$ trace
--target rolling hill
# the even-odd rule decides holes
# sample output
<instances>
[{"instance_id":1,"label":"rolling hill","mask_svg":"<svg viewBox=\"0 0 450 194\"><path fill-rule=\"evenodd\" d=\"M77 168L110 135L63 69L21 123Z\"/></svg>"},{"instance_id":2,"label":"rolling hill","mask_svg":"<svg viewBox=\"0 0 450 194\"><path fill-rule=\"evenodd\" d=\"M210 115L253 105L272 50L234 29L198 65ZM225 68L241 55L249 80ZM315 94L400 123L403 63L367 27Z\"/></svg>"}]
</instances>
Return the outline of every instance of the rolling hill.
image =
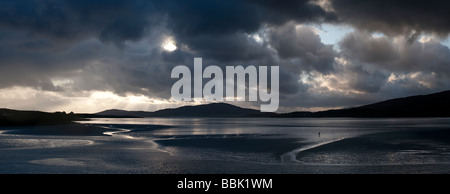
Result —
<instances>
[{"instance_id":1,"label":"rolling hill","mask_svg":"<svg viewBox=\"0 0 450 194\"><path fill-rule=\"evenodd\" d=\"M392 99L367 105L351 108L313 112L295 112L279 114L280 113L261 113L259 110L244 108L225 103L216 103L193 106L185 106L177 108L159 110L154 112L138 111L129 111L113 109L93 114L67 114L63 112L49 113L37 111L23 111L7 109L0 109L0 126L23 125L48 125L70 123L85 118L99 118L154 117L230 117L234 118L239 117L332 117L427 117L450 117L450 91L444 91L442 92L425 95L421 95Z\"/></svg>"},{"instance_id":2,"label":"rolling hill","mask_svg":"<svg viewBox=\"0 0 450 194\"><path fill-rule=\"evenodd\" d=\"M153 112L135 111L131 111L117 110L115 109L103 111L95 114L100 116L117 117L232 117L255 116L264 114L258 110L243 108L229 104L225 103L211 103L213 104L208 104L193 106L185 106L177 108L160 110Z\"/></svg>"},{"instance_id":3,"label":"rolling hill","mask_svg":"<svg viewBox=\"0 0 450 194\"><path fill-rule=\"evenodd\" d=\"M295 112L277 115L280 117L450 117L450 91L444 91L442 92L426 95L420 95L401 98L392 99L372 104L351 108L345 109L331 110L316 112Z\"/></svg>"}]
</instances>

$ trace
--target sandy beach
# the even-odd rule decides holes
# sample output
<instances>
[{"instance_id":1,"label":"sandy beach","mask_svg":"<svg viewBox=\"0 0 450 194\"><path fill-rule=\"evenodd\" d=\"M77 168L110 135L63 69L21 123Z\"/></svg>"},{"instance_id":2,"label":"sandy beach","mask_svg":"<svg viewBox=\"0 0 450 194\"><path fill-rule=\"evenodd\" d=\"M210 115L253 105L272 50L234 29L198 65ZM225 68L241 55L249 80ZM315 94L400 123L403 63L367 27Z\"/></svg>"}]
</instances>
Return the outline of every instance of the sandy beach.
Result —
<instances>
[{"instance_id":1,"label":"sandy beach","mask_svg":"<svg viewBox=\"0 0 450 194\"><path fill-rule=\"evenodd\" d=\"M27 127L0 127L0 174L26 174L30 173L45 174L102 174L106 173L123 174L192 174L305 174L357 174L450 173L449 135L450 131L446 126L436 127L418 127L408 130L392 130L348 137L333 141L319 141L311 143L307 138L267 134L242 133L238 134L204 135L176 135L174 131L190 132L189 128L176 128L160 124L150 125L110 124L68 124L70 125ZM302 150L295 153L296 162L283 162L281 156L296 150ZM308 128L314 127L308 124Z\"/></svg>"}]
</instances>

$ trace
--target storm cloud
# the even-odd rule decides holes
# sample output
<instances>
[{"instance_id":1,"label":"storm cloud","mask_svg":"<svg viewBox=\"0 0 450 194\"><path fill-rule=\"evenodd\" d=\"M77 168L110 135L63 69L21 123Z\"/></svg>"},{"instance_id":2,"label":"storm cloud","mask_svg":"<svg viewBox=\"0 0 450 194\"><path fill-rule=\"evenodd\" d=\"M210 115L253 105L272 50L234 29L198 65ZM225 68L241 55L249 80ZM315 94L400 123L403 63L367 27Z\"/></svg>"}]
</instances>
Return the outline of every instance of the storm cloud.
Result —
<instances>
[{"instance_id":1,"label":"storm cloud","mask_svg":"<svg viewBox=\"0 0 450 194\"><path fill-rule=\"evenodd\" d=\"M10 95L3 94L4 99L15 99L11 95L20 93L18 87L35 95L50 96L59 107L100 92L109 92L122 100L129 96L140 96L170 103L170 89L175 80L170 78L171 69L179 64L193 68L193 57L203 57L203 65L217 65L222 68L229 65L280 66L280 100L281 110L296 110L354 106L394 97L445 90L450 87L450 50L444 42L450 30L448 11L450 4L445 1L400 1L306 0L279 1L269 0L194 0L190 1L158 0L147 1L137 0L65 0L61 1L45 0L36 1L32 0L14 1L0 0L0 89L4 92L12 91ZM325 42L323 24L335 25L354 30L334 42ZM31 98L39 104L54 108L43 97ZM172 49L164 49L165 44L171 44Z\"/></svg>"},{"instance_id":2,"label":"storm cloud","mask_svg":"<svg viewBox=\"0 0 450 194\"><path fill-rule=\"evenodd\" d=\"M283 59L297 59L301 60L302 69L307 70L315 70L324 73L332 72L334 68L333 66L334 60L336 54L332 45L326 45L322 43L319 35L314 32L312 28L299 25L292 23L288 23L270 31L269 36L269 45L276 50L279 57Z\"/></svg>"},{"instance_id":3,"label":"storm cloud","mask_svg":"<svg viewBox=\"0 0 450 194\"><path fill-rule=\"evenodd\" d=\"M391 0L365 1L351 0L331 0L331 5L334 11L338 16L340 21L346 23L353 25L361 29L377 32L382 32L390 35L397 34L407 34L412 35L423 32L434 33L444 36L448 35L450 28L450 21L446 18L450 18L450 14L448 11L450 8L450 2L441 0L422 1L398 0L393 1Z\"/></svg>"}]
</instances>

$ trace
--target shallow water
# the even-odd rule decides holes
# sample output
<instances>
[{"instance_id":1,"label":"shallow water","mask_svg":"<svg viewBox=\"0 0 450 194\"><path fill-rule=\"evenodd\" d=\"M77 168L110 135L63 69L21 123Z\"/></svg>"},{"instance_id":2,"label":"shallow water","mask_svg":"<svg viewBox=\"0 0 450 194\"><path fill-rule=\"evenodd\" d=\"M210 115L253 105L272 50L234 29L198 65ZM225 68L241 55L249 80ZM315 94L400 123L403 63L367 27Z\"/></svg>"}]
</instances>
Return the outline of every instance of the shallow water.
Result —
<instances>
[{"instance_id":1,"label":"shallow water","mask_svg":"<svg viewBox=\"0 0 450 194\"><path fill-rule=\"evenodd\" d=\"M130 136L150 138L158 145L158 149L166 151L174 155L199 159L269 163L333 164L353 164L357 165L363 163L354 159L363 153L354 151L362 146L368 146L363 142L355 142L353 147L342 147L340 156L336 151L325 154L333 158L342 158L335 160L324 160L324 154L315 156L311 153L303 159L298 156L301 152L311 152L315 149L330 144L338 146L341 140L364 138L371 135L381 134L386 137L397 133L397 137L393 138L379 149L383 148L385 150L367 150L364 164L397 164L406 163L423 164L430 163L430 158L437 157L442 162L442 156L447 154L448 147L447 142L436 142L432 139L424 140L417 136L411 137L405 137L401 134L407 134L417 130L433 130L450 128L450 119L440 118L431 119L427 118L401 119L366 119L344 118L283 118L279 119L273 118L269 119L255 118L230 119L226 118L173 118L169 119L163 118L150 118L146 119L100 119L91 121L87 123L104 124L109 124L111 128L118 126L132 129ZM160 130L133 130L134 125L157 125L166 127ZM401 140L411 142L410 149L395 150L401 144ZM390 160L379 160L380 156L385 155L389 149ZM439 152L438 156L432 155L435 151L439 146ZM405 162L400 159L392 160L394 157L405 158ZM428 144L418 149L417 145Z\"/></svg>"},{"instance_id":2,"label":"shallow water","mask_svg":"<svg viewBox=\"0 0 450 194\"><path fill-rule=\"evenodd\" d=\"M17 133L17 127L14 134L9 133L12 129L0 128L0 172L5 173L448 173L450 169L450 137L450 118L377 119L337 118L126 118L115 119L108 118L79 122L108 129L103 136L57 136L26 134Z\"/></svg>"}]
</instances>

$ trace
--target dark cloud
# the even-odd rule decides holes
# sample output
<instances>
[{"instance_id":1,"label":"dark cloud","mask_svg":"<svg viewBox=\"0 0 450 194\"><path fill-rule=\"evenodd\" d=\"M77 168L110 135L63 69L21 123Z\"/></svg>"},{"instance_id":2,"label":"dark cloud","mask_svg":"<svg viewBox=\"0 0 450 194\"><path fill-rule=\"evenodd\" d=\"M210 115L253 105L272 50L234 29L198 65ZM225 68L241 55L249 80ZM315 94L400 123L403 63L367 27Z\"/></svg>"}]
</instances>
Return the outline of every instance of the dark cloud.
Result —
<instances>
[{"instance_id":1,"label":"dark cloud","mask_svg":"<svg viewBox=\"0 0 450 194\"><path fill-rule=\"evenodd\" d=\"M104 63L87 66L83 69L83 73L75 78L77 82L76 86L80 91L89 90L102 90L111 91L118 95L125 96L128 94L138 94L153 97L158 97L169 98L171 85L174 81L169 77L172 66L167 66L156 63L143 63L132 66L128 66L120 64L113 64L105 62Z\"/></svg>"},{"instance_id":2,"label":"dark cloud","mask_svg":"<svg viewBox=\"0 0 450 194\"><path fill-rule=\"evenodd\" d=\"M200 57L213 59L225 63L235 61L246 61L259 60L268 57L270 57L271 53L267 48L257 42L252 38L245 34L231 34L217 37L208 35L198 36L187 41L189 47L196 55Z\"/></svg>"},{"instance_id":3,"label":"dark cloud","mask_svg":"<svg viewBox=\"0 0 450 194\"><path fill-rule=\"evenodd\" d=\"M326 1L304 0L277 1L273 0L193 0L189 1L155 0L151 1L137 0L67 0L63 1L47 0L34 1L30 0L14 1L0 0L0 89L17 86L30 87L43 92L49 91L69 96L81 95L87 91L110 91L122 96L130 94L144 95L149 97L170 98L170 89L175 80L170 78L171 69L177 65L186 65L193 70L193 57L202 57L204 66L217 65L222 68L229 65L280 66L280 97L282 106L293 107L327 107L352 106L401 95L422 93L448 88L450 81L450 50L430 35L446 36L450 30L448 18L449 3L445 1L372 1L330 0L328 7L318 5ZM355 25L355 32L348 34L336 45L325 44L319 35L319 31L309 24ZM171 53L160 46L169 38L178 48ZM383 32L375 37L372 32ZM423 39L425 34L432 38Z\"/></svg>"},{"instance_id":4,"label":"dark cloud","mask_svg":"<svg viewBox=\"0 0 450 194\"><path fill-rule=\"evenodd\" d=\"M91 90L105 88L121 94L127 91L138 92L143 88L149 88L154 92L162 88L170 88L170 81L153 75L169 76L169 68L160 68L191 62L193 57L201 57L224 66L230 63L244 65L254 64L258 61L274 61L273 52L264 45L257 42L249 35L258 31L265 24L281 24L289 20L308 21L320 20L327 15L320 7L305 1L294 1L295 6L280 6L271 1L206 1L202 0L190 1L149 1L105 0L96 1L80 0L54 1L50 0L36 1L31 0L17 1L1 1L0 16L0 35L2 60L0 66L3 75L14 70L15 76L3 76L2 88L14 85L29 86L37 88L52 90L52 79L62 74L68 74L79 82L74 88ZM128 50L127 42L138 43L144 39L162 40L166 36L173 36L179 49L174 52L165 52L158 48L160 42L154 40L149 47L155 47L143 56L123 53ZM108 43L119 46L119 50L109 47ZM93 84L87 84L82 80L92 80ZM97 39L106 44L92 41ZM312 55L309 60L314 60ZM164 84L161 80L168 81Z\"/></svg>"},{"instance_id":5,"label":"dark cloud","mask_svg":"<svg viewBox=\"0 0 450 194\"><path fill-rule=\"evenodd\" d=\"M235 0L222 1L220 0L194 0L192 1L167 1L157 2L155 5L161 8L160 12L165 12L169 18L168 24L179 37L187 38L198 35L211 34L217 35L234 33L239 32L244 32L249 33L257 31L263 24L273 24L278 25L293 20L300 22L322 21L328 18L332 18L333 13L327 13L324 9L317 5L313 4L308 0L290 0L282 3L272 0L247 0L249 1Z\"/></svg>"},{"instance_id":6,"label":"dark cloud","mask_svg":"<svg viewBox=\"0 0 450 194\"><path fill-rule=\"evenodd\" d=\"M352 93L352 94L345 93L334 91L325 90L320 92L312 90L309 90L305 92L299 93L291 98L280 101L280 109L285 109L284 113L285 112L290 112L299 110L309 111L313 111L326 110L332 108L342 108L358 106L365 104L373 103L384 99L373 95L365 95Z\"/></svg>"},{"instance_id":7,"label":"dark cloud","mask_svg":"<svg viewBox=\"0 0 450 194\"><path fill-rule=\"evenodd\" d=\"M5 36L0 36L0 56L2 59L0 62L0 86L7 87L15 85L26 86L41 87L47 90L54 90L48 85L51 85L51 78L57 76L63 72L71 72L80 69L86 62L95 58L99 55L94 53L98 51L91 47L82 43L65 51L58 51L53 48L53 43L46 39L37 39L27 38L27 35L23 34L14 34L14 32L4 32ZM12 33L15 35L7 36Z\"/></svg>"},{"instance_id":8,"label":"dark cloud","mask_svg":"<svg viewBox=\"0 0 450 194\"><path fill-rule=\"evenodd\" d=\"M402 34L414 37L416 32L427 32L439 34L445 36L450 32L450 11L450 2L443 0L418 1L416 0L394 0L396 1L388 0L366 1L352 0L332 0L331 3L332 7L342 22L351 24L359 28L374 31L383 32L391 35L396 34Z\"/></svg>"},{"instance_id":9,"label":"dark cloud","mask_svg":"<svg viewBox=\"0 0 450 194\"><path fill-rule=\"evenodd\" d=\"M274 1L249 1L231 0L227 1L215 0L196 0L190 1L156 0L152 1L106 0L91 1L87 0L76 0L56 1L48 0L36 1L30 0L16 1L0 0L0 26L20 30L25 30L29 33L60 38L71 39L83 38L87 36L95 36L104 41L118 44L124 41L136 41L143 37L153 24L163 23L176 37L182 41L204 35L227 35L240 32L252 33L256 31L264 24L281 24L289 20L306 21L321 20L329 14L319 6L304 0L300 1L291 1L286 5L282 6Z\"/></svg>"},{"instance_id":10,"label":"dark cloud","mask_svg":"<svg viewBox=\"0 0 450 194\"><path fill-rule=\"evenodd\" d=\"M367 66L365 65L357 65L353 67L349 67L348 72L349 70L351 74L352 75L347 78L349 82L349 87L350 87L355 90L358 91L371 94L378 92L385 84L387 80L389 75L386 74L381 71L371 68L367 68Z\"/></svg>"},{"instance_id":11,"label":"dark cloud","mask_svg":"<svg viewBox=\"0 0 450 194\"><path fill-rule=\"evenodd\" d=\"M315 70L324 73L332 72L334 68L334 59L336 54L332 45L326 45L322 43L319 35L314 32L312 28L303 26L297 26L296 23L289 23L270 31L268 37L270 46L276 50L279 57L283 59L299 59L303 70Z\"/></svg>"},{"instance_id":12,"label":"dark cloud","mask_svg":"<svg viewBox=\"0 0 450 194\"><path fill-rule=\"evenodd\" d=\"M0 26L16 30L25 31L30 34L48 37L62 41L75 41L92 36L98 37L104 41L120 44L124 41L135 41L141 38L145 33L145 31L150 25L152 10L148 3L141 3L122 0L113 0L109 1L105 0L95 1L78 0L56 1L49 0L35 1L31 0L15 1L2 0L0 3Z\"/></svg>"},{"instance_id":13,"label":"dark cloud","mask_svg":"<svg viewBox=\"0 0 450 194\"><path fill-rule=\"evenodd\" d=\"M253 32L259 29L262 22L261 14L255 6L245 1L235 0L224 1L216 0L207 1L201 0L195 0L191 1L155 1L160 13L168 15L168 20L167 25L178 37L183 39L191 37L201 36L206 34L211 35L217 35L234 33L239 32Z\"/></svg>"},{"instance_id":14,"label":"dark cloud","mask_svg":"<svg viewBox=\"0 0 450 194\"><path fill-rule=\"evenodd\" d=\"M314 2L318 1L302 0L287 0L282 2L275 0L250 0L250 2L257 4L264 9L264 14L265 20L275 24L280 24L293 20L299 22L333 22L337 20L337 16L332 12L328 12L323 8L319 5Z\"/></svg>"},{"instance_id":15,"label":"dark cloud","mask_svg":"<svg viewBox=\"0 0 450 194\"><path fill-rule=\"evenodd\" d=\"M424 38L419 41L412 41L402 36L393 38L384 36L373 36L366 32L360 32L356 31L347 35L339 44L341 50L340 56L345 60L337 73L344 75L346 76L341 79L348 80L348 86L357 91L373 94L379 92L388 92L385 88L390 88L398 94L404 93L405 94L421 93L429 92L439 90L444 90L449 87L447 83L450 78L450 50L435 39L431 38ZM396 96L391 93L390 96ZM412 91L406 93L404 91Z\"/></svg>"},{"instance_id":16,"label":"dark cloud","mask_svg":"<svg viewBox=\"0 0 450 194\"><path fill-rule=\"evenodd\" d=\"M27 30L32 33L37 31L41 34L47 34L58 37L67 36L72 36L74 29L67 23L69 19L59 3L48 1L32 1L28 0L20 1L13 1L1 0L0 17L0 26L21 30Z\"/></svg>"},{"instance_id":17,"label":"dark cloud","mask_svg":"<svg viewBox=\"0 0 450 194\"><path fill-rule=\"evenodd\" d=\"M450 62L450 52L449 48L441 44L438 40L431 38L422 40L422 42L416 40L412 43L409 39L402 37L393 38L384 36L378 37L365 32L355 32L347 35L339 44L341 50L341 55L354 63L367 64L374 66L378 69L383 69L392 72L419 72L431 73L433 72L439 75L450 77L450 69L448 65Z\"/></svg>"},{"instance_id":18,"label":"dark cloud","mask_svg":"<svg viewBox=\"0 0 450 194\"><path fill-rule=\"evenodd\" d=\"M203 0L195 0L193 1L156 1L154 5L158 7L158 12L167 16L167 27L179 43L187 45L193 52L205 58L212 58L223 62L240 61L249 61L263 57L270 54L267 50L253 40L247 35L255 33L266 25L280 25L290 21L304 22L321 21L326 20L331 13L327 13L319 6L304 0L300 1L293 1L285 2L281 4L271 0L259 1L251 1L232 0L228 1L214 0L205 1Z\"/></svg>"},{"instance_id":19,"label":"dark cloud","mask_svg":"<svg viewBox=\"0 0 450 194\"><path fill-rule=\"evenodd\" d=\"M391 62L397 58L400 53L396 49L392 39L385 37L373 37L370 33L362 32L357 32L346 35L340 43L341 53L349 58L367 63L386 63Z\"/></svg>"}]
</instances>

